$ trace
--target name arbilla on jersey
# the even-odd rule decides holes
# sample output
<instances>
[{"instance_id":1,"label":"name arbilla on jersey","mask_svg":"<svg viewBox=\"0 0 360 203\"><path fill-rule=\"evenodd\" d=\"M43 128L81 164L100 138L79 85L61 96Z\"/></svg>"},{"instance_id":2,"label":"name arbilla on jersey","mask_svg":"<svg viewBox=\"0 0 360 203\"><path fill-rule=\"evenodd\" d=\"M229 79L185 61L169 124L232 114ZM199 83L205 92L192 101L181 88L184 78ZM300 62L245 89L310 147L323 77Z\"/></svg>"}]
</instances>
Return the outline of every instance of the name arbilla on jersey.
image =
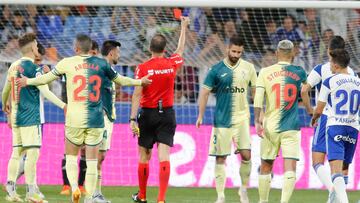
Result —
<instances>
[{"instance_id":1,"label":"name arbilla on jersey","mask_svg":"<svg viewBox=\"0 0 360 203\"><path fill-rule=\"evenodd\" d=\"M171 68L167 69L155 70L152 70L154 69L148 70L148 74L151 75L157 75L170 74L174 73L174 70Z\"/></svg>"}]
</instances>

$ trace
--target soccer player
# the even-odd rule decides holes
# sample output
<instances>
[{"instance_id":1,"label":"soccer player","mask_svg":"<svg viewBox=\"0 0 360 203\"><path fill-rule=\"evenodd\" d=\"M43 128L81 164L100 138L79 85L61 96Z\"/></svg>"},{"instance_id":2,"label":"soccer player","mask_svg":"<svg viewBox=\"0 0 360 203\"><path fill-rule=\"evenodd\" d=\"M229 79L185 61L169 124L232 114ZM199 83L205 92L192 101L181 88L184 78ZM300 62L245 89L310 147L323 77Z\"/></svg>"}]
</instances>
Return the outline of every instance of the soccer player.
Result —
<instances>
[{"instance_id":1,"label":"soccer player","mask_svg":"<svg viewBox=\"0 0 360 203\"><path fill-rule=\"evenodd\" d=\"M105 202L103 203L111 202L106 200L101 191L102 173L102 164L105 159L107 151L110 149L111 144L111 140L113 129L113 125L116 118L115 100L116 96L116 88L114 83L106 77L103 81L102 89L101 94L102 92L102 98L104 114L104 131L102 143L100 145L100 149L98 159L98 177L95 194L94 195L95 202ZM113 40L108 40L103 42L101 50L102 55L105 59L112 67L116 65L119 61L120 57L120 49L121 45L120 42Z\"/></svg>"},{"instance_id":2,"label":"soccer player","mask_svg":"<svg viewBox=\"0 0 360 203\"><path fill-rule=\"evenodd\" d=\"M66 104L56 97L49 89L47 85L35 87L21 87L15 81L22 76L34 78L42 74L42 68L34 63L35 56L39 56L37 43L35 34L31 33L27 33L19 39L19 46L23 57L11 64L7 75L7 79L2 94L2 102L7 103L11 91L11 119L13 139L13 151L8 166L8 178L6 186L7 195L6 199L11 202L22 201L17 194L15 185L19 169L19 158L24 150L26 154L26 158L24 166L25 176L25 181L27 185L27 189L26 200L34 202L45 202L37 187L36 180L36 165L39 155L40 148L42 144L42 140L40 108L40 92L46 98L62 109L66 108ZM2 105L4 110L6 105Z\"/></svg>"},{"instance_id":3,"label":"soccer player","mask_svg":"<svg viewBox=\"0 0 360 203\"><path fill-rule=\"evenodd\" d=\"M288 40L283 40L278 43L276 54L278 62L271 66L261 69L257 81L254 105L255 125L257 134L262 138L260 149L261 161L258 190L259 190L260 203L267 203L270 190L271 176L273 164L281 147L284 160L284 179L281 198L281 203L288 203L292 194L296 180L296 163L299 159L300 147L300 130L298 112L298 99L301 88L301 84L306 84L306 73L302 68L291 64L294 56L294 46L292 42ZM266 111L263 120L259 118L263 107L264 97L266 100Z\"/></svg>"},{"instance_id":4,"label":"soccer player","mask_svg":"<svg viewBox=\"0 0 360 203\"><path fill-rule=\"evenodd\" d=\"M104 124L101 94L101 88L104 78L108 78L118 84L123 85L146 85L151 83L147 75L140 80L136 80L122 76L115 72L105 60L88 54L92 45L92 41L87 35L79 34L76 38L74 44L74 51L78 55L61 60L51 72L33 79L23 78L17 81L21 86L46 84L57 79L64 74L68 82L66 83L68 103L68 110L66 114L66 140L65 144L66 158L66 170L72 191L72 202L78 203L82 194L78 186L78 173L77 158L80 147L84 144L86 145L86 157L87 171L85 181L85 188L87 192L85 203L93 202L93 196L96 186L97 178L97 158L99 149L99 145L102 141Z\"/></svg>"},{"instance_id":5,"label":"soccer player","mask_svg":"<svg viewBox=\"0 0 360 203\"><path fill-rule=\"evenodd\" d=\"M335 75L328 78L323 81L314 115L311 122L312 126L317 125L318 121L322 114L324 109L327 107L327 129L326 138L327 154L330 165L333 185L338 200L342 203L349 203L346 191L346 186L343 174L343 169L344 165L349 165L352 161L355 152L360 125L359 122L360 95L360 79L349 73L348 66L350 59L349 55L345 49L336 49L329 51L331 72Z\"/></svg>"},{"instance_id":6,"label":"soccer player","mask_svg":"<svg viewBox=\"0 0 360 203\"><path fill-rule=\"evenodd\" d=\"M326 128L328 109L330 107L326 106L320 118L318 124L315 128L315 132L312 143L312 164L315 171L321 182L325 185L329 192L329 202L334 196L333 186L330 174L324 165L326 152ZM318 65L311 71L307 79L307 84L303 86L301 94L304 99L303 102L310 104L310 100L308 92L314 87L316 87L316 97L319 94L321 87L322 82L333 75L330 66L330 62L326 62L328 63ZM328 52L337 49L345 49L345 43L344 39L340 36L333 36L330 41L328 48ZM349 166L344 162L344 174L345 184L348 180L347 174ZM349 67L347 69L349 74L355 75L354 71ZM310 115L314 113L312 108L307 110Z\"/></svg>"},{"instance_id":7,"label":"soccer player","mask_svg":"<svg viewBox=\"0 0 360 203\"><path fill-rule=\"evenodd\" d=\"M85 191L84 184L87 166L86 163L85 148L86 147L82 146L80 152L79 170L78 185L79 188L82 194L86 195L86 189ZM66 170L66 154L64 154L64 158L63 158L61 163L62 165L62 171L63 185L62 189L60 193L62 195L70 195L70 189L71 189L69 181L67 177ZM99 53L99 47L98 43L94 40L92 40L92 46L89 52L89 55L93 56L97 56Z\"/></svg>"},{"instance_id":8,"label":"soccer player","mask_svg":"<svg viewBox=\"0 0 360 203\"><path fill-rule=\"evenodd\" d=\"M175 133L176 125L175 112L172 107L174 98L174 83L177 71L183 63L182 55L184 51L186 30L189 23L189 17L181 17L181 31L177 48L174 54L169 58L164 58L164 52L167 42L163 35L158 34L153 37L150 43L150 50L152 54L152 58L144 63L139 65L136 71L136 78L140 78L147 74L151 74L153 83L146 88L135 87L132 99L132 104L130 120L130 126L133 133L138 135L138 141L140 157L138 166L139 192L131 196L134 201L140 203L146 203L146 190L149 173L149 163L153 146L156 142L158 147L159 166L159 192L157 200L158 203L164 203L170 175L170 164L169 159L170 149L173 145L173 138ZM142 109L138 115L139 103ZM139 125L137 125L136 120L138 121Z\"/></svg>"},{"instance_id":9,"label":"soccer player","mask_svg":"<svg viewBox=\"0 0 360 203\"><path fill-rule=\"evenodd\" d=\"M40 67L41 69L42 67L41 73L43 74L49 72L50 70L49 66L42 64L43 56L44 56L46 52L44 47L39 43L38 44L38 55L35 55L34 63ZM43 136L43 126L45 122L44 105L44 98L41 94L40 97L40 112L41 128L41 132ZM20 158L19 169L17 177L17 180L21 178L24 173L24 169L26 157L26 153L23 152ZM35 185L36 188L39 195L44 199L45 197L40 191L37 185Z\"/></svg>"},{"instance_id":10,"label":"soccer player","mask_svg":"<svg viewBox=\"0 0 360 203\"><path fill-rule=\"evenodd\" d=\"M209 95L212 91L215 93L216 103L214 118L214 124L210 141L210 145L209 156L216 156L215 175L215 183L218 197L216 203L221 203L225 202L225 197L224 192L226 180L225 162L227 157L231 154L231 144L233 140L236 147L235 153L240 153L242 159L239 173L241 178L242 184L239 190L240 200L243 203L248 203L247 187L249 180L251 168L251 151L250 122L250 114L248 101L247 97L249 84L251 87L251 93L253 97L255 96L256 72L254 65L240 58L244 49L244 41L238 37L232 37L227 50L227 57L212 67L206 77L199 98L199 113L196 125L199 128L202 123Z\"/></svg>"}]
</instances>

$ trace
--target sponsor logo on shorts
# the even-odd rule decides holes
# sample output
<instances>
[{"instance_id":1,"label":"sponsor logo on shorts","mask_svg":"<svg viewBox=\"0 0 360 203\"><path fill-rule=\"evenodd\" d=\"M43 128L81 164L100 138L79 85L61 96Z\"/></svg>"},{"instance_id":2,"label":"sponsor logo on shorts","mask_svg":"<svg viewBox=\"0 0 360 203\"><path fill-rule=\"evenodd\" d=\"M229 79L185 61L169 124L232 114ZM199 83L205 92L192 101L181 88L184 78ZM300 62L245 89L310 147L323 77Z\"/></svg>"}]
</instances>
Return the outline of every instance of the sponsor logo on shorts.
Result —
<instances>
[{"instance_id":1,"label":"sponsor logo on shorts","mask_svg":"<svg viewBox=\"0 0 360 203\"><path fill-rule=\"evenodd\" d=\"M337 135L334 137L334 141L338 142L340 141L349 142L351 144L356 144L357 139L353 138L352 138L349 136Z\"/></svg>"}]
</instances>

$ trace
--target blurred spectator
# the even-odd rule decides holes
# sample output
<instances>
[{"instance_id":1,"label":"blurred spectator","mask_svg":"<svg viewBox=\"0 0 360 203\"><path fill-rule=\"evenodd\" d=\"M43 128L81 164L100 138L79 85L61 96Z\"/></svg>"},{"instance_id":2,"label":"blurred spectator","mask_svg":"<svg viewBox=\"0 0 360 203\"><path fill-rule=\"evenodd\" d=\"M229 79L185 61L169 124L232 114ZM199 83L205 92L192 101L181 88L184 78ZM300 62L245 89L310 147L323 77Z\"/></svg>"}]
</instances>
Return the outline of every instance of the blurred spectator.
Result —
<instances>
[{"instance_id":1,"label":"blurred spectator","mask_svg":"<svg viewBox=\"0 0 360 203\"><path fill-rule=\"evenodd\" d=\"M33 32L35 31L26 23L23 13L25 13L18 10L16 11L15 11L13 15L12 22L6 26L6 27L2 35L3 39L2 41L6 41L6 40L9 36L10 35L15 35L20 36L26 33Z\"/></svg>"},{"instance_id":2,"label":"blurred spectator","mask_svg":"<svg viewBox=\"0 0 360 203\"><path fill-rule=\"evenodd\" d=\"M311 70L311 68L316 64L313 64L312 54L313 42L309 29L305 21L299 21L297 31L298 32L301 39L301 41L300 42L296 42L299 53L294 63L295 65L299 65L307 70Z\"/></svg>"},{"instance_id":3,"label":"blurred spectator","mask_svg":"<svg viewBox=\"0 0 360 203\"><path fill-rule=\"evenodd\" d=\"M8 60L12 58L13 58L17 59L21 57L21 54L19 50L18 41L18 36L14 34L10 34L6 36L8 37L7 42L5 48L1 50L0 55L0 61L3 61L12 62Z\"/></svg>"},{"instance_id":4,"label":"blurred spectator","mask_svg":"<svg viewBox=\"0 0 360 203\"><path fill-rule=\"evenodd\" d=\"M245 42L244 47L245 51L250 52L255 52L258 50L257 45L257 40L256 40L253 32L253 28L251 24L250 23L249 15L247 11L245 10L241 10L240 13L241 24L240 25L238 28L238 31L239 35L244 41Z\"/></svg>"},{"instance_id":5,"label":"blurred spectator","mask_svg":"<svg viewBox=\"0 0 360 203\"><path fill-rule=\"evenodd\" d=\"M261 68L263 68L273 65L277 62L275 52L273 49L267 49L263 55L261 62Z\"/></svg>"},{"instance_id":6,"label":"blurred spectator","mask_svg":"<svg viewBox=\"0 0 360 203\"><path fill-rule=\"evenodd\" d=\"M10 22L11 15L11 11L8 5L2 5L1 7L0 5L1 10L0 17L0 31L4 30L6 27Z\"/></svg>"},{"instance_id":7,"label":"blurred spectator","mask_svg":"<svg viewBox=\"0 0 360 203\"><path fill-rule=\"evenodd\" d=\"M109 38L113 38L121 42L122 46L121 47L121 53L122 61L126 62L137 57L139 57L135 54L139 53L139 33L134 24L133 18L131 16L129 11L123 10L121 14L120 15L119 21L116 20L116 16L118 15L117 11L114 9L113 17L112 22L111 29L112 27L112 33Z\"/></svg>"},{"instance_id":8,"label":"blurred spectator","mask_svg":"<svg viewBox=\"0 0 360 203\"><path fill-rule=\"evenodd\" d=\"M348 9L321 9L320 12L321 26L321 30L323 31L329 29L333 30L334 35L339 35L343 37L345 39L347 36L347 25Z\"/></svg>"},{"instance_id":9,"label":"blurred spectator","mask_svg":"<svg viewBox=\"0 0 360 203\"><path fill-rule=\"evenodd\" d=\"M320 39L321 28L320 25L320 20L315 9L311 8L307 8L309 9L304 9L304 20L308 28L308 30L310 33L311 37L314 42L318 42Z\"/></svg>"},{"instance_id":10,"label":"blurred spectator","mask_svg":"<svg viewBox=\"0 0 360 203\"><path fill-rule=\"evenodd\" d=\"M262 36L263 41L264 45L264 50L270 49L272 50L276 50L277 44L276 45L277 37L276 31L277 29L276 23L274 20L270 19L268 20L267 20L265 24L266 34Z\"/></svg>"},{"instance_id":11,"label":"blurred spectator","mask_svg":"<svg viewBox=\"0 0 360 203\"><path fill-rule=\"evenodd\" d=\"M147 51L148 47L153 36L160 30L160 26L159 26L156 18L154 15L150 15L146 17L146 25L143 26L143 29L142 29L140 34L143 39L142 38L143 43L143 47L144 51Z\"/></svg>"},{"instance_id":12,"label":"blurred spectator","mask_svg":"<svg viewBox=\"0 0 360 203\"><path fill-rule=\"evenodd\" d=\"M237 14L237 9L233 8L213 8L212 10L215 20L219 22L223 22L230 21L230 20L236 22L238 19L239 18Z\"/></svg>"},{"instance_id":13,"label":"blurred spectator","mask_svg":"<svg viewBox=\"0 0 360 203\"><path fill-rule=\"evenodd\" d=\"M224 23L224 42L226 45L229 44L230 38L237 34L236 27L234 21L230 20L229 20Z\"/></svg>"},{"instance_id":14,"label":"blurred spectator","mask_svg":"<svg viewBox=\"0 0 360 203\"><path fill-rule=\"evenodd\" d=\"M183 11L183 15L185 16L189 16L191 20L190 27L189 29L194 31L197 32L198 36L198 37L202 38L211 33L211 28L208 24L207 20L209 15L212 15L208 13L212 11L208 9L207 8L207 12L208 14L206 14L204 9L202 8L187 8Z\"/></svg>"},{"instance_id":15,"label":"blurred spectator","mask_svg":"<svg viewBox=\"0 0 360 203\"><path fill-rule=\"evenodd\" d=\"M320 42L319 50L318 54L319 54L317 58L317 64L323 63L327 61L328 61L328 57L327 53L328 45L330 41L330 40L334 35L334 31L330 29L327 29L323 31L322 36L322 40Z\"/></svg>"},{"instance_id":16,"label":"blurred spectator","mask_svg":"<svg viewBox=\"0 0 360 203\"><path fill-rule=\"evenodd\" d=\"M2 5L1 7L0 5L1 10L0 15L0 33L4 33L4 30L9 26L10 22L11 15L11 11L8 5ZM6 36L2 36L1 38L0 36L0 48L3 48L7 42L7 38Z\"/></svg>"},{"instance_id":17,"label":"blurred spectator","mask_svg":"<svg viewBox=\"0 0 360 203\"><path fill-rule=\"evenodd\" d=\"M36 23L38 18L38 11L37 6L33 5L27 5L26 8L26 12L27 10L25 17L26 17L25 22L26 20L26 24L30 26L35 33L37 31L37 27Z\"/></svg>"},{"instance_id":18,"label":"blurred spectator","mask_svg":"<svg viewBox=\"0 0 360 203\"><path fill-rule=\"evenodd\" d=\"M295 27L294 20L292 16L285 16L283 20L283 22L282 27L278 29L277 34L277 40L276 44L280 41L286 39L287 39L293 42L297 42L301 41L301 39L298 33L295 29Z\"/></svg>"},{"instance_id":19,"label":"blurred spectator","mask_svg":"<svg viewBox=\"0 0 360 203\"><path fill-rule=\"evenodd\" d=\"M355 11L355 10L350 12L348 16L347 29L347 35L346 42L347 48L351 56L359 56L360 50L360 14ZM358 57L352 57L350 62L350 66L357 69L358 70L360 70L359 66L360 62L360 58Z\"/></svg>"},{"instance_id":20,"label":"blurred spectator","mask_svg":"<svg viewBox=\"0 0 360 203\"><path fill-rule=\"evenodd\" d=\"M201 51L200 40L199 40L197 32L190 30L187 32L186 43L184 53L184 58L188 60L194 61L198 61L202 59L199 58L199 55Z\"/></svg>"}]
</instances>

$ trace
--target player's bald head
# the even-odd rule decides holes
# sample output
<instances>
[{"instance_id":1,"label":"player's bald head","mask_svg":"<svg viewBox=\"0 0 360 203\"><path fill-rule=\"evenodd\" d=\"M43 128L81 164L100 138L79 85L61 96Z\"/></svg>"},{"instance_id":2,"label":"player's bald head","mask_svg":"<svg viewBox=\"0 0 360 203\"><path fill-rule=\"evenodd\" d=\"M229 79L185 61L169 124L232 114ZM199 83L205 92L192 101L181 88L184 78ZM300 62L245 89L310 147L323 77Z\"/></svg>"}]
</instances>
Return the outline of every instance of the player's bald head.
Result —
<instances>
[{"instance_id":1,"label":"player's bald head","mask_svg":"<svg viewBox=\"0 0 360 203\"><path fill-rule=\"evenodd\" d=\"M163 53L165 49L167 42L166 38L164 38L166 37L160 34L156 34L152 39L150 43L150 51L156 53Z\"/></svg>"},{"instance_id":2,"label":"player's bald head","mask_svg":"<svg viewBox=\"0 0 360 203\"><path fill-rule=\"evenodd\" d=\"M75 49L80 52L83 53L87 54L92 48L93 41L92 40L88 35L83 34L79 34L76 36L75 43Z\"/></svg>"}]
</instances>

